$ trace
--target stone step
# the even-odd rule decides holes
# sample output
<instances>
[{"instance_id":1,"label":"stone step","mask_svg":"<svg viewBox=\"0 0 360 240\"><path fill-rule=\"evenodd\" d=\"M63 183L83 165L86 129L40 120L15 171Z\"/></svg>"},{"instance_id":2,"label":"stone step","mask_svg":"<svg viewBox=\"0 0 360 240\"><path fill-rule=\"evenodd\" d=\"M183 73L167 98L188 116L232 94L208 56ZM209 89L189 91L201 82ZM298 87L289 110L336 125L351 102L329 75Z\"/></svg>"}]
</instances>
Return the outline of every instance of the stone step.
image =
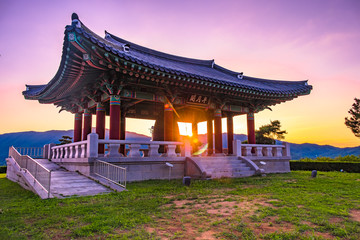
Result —
<instances>
[{"instance_id":1,"label":"stone step","mask_svg":"<svg viewBox=\"0 0 360 240\"><path fill-rule=\"evenodd\" d=\"M234 168L241 167L239 168L244 167L248 166L244 163L228 164L227 163L223 164L219 163L215 163L211 164L207 163L206 164L200 163L204 168L210 168L221 167L228 168L226 167Z\"/></svg>"},{"instance_id":2,"label":"stone step","mask_svg":"<svg viewBox=\"0 0 360 240\"><path fill-rule=\"evenodd\" d=\"M213 178L230 177L231 178L246 177L253 176L255 173L256 172L251 170L249 171L245 171L237 173L231 172L216 172L211 175L212 179Z\"/></svg>"},{"instance_id":3,"label":"stone step","mask_svg":"<svg viewBox=\"0 0 360 240\"><path fill-rule=\"evenodd\" d=\"M210 172L223 171L230 172L234 172L249 171L250 169L250 167L230 168L225 168L221 167L223 168L206 168L206 170Z\"/></svg>"},{"instance_id":4,"label":"stone step","mask_svg":"<svg viewBox=\"0 0 360 240\"><path fill-rule=\"evenodd\" d=\"M254 175L255 171L251 170L250 166L246 165L248 164L234 156L216 156L212 157L206 157L192 158L201 165L206 172L210 174L212 178L230 177L246 177Z\"/></svg>"}]
</instances>

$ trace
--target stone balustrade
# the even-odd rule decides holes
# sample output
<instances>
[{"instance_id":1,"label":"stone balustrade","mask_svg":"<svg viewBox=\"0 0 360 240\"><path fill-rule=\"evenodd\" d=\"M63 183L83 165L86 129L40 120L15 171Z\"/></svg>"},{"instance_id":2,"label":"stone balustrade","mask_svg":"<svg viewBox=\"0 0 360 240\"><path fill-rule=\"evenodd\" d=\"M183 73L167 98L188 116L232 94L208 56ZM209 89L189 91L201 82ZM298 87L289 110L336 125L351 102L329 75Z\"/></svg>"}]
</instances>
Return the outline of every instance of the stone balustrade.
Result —
<instances>
[{"instance_id":1,"label":"stone balustrade","mask_svg":"<svg viewBox=\"0 0 360 240\"><path fill-rule=\"evenodd\" d=\"M290 157L290 152L289 143L285 143L285 142L281 145L274 145L252 144L242 144L241 141L237 140L235 141L234 142L234 151L236 155L236 156L251 157L258 157L275 158Z\"/></svg>"},{"instance_id":2,"label":"stone balustrade","mask_svg":"<svg viewBox=\"0 0 360 240\"><path fill-rule=\"evenodd\" d=\"M88 157L86 153L87 149L88 141L80 141L82 142L78 142L62 145L56 146L52 146L51 149L51 154L49 158L54 159L59 159L78 158L83 158Z\"/></svg>"},{"instance_id":3,"label":"stone balustrade","mask_svg":"<svg viewBox=\"0 0 360 240\"><path fill-rule=\"evenodd\" d=\"M95 133L90 133L87 138L87 140L68 144L64 145L55 146L51 146L51 154L48 158L55 159L85 158L98 158L98 144L104 144L108 145L107 152L104 157L123 157L119 152L120 145L128 145L127 157L174 157L178 156L175 151L177 145L183 146L183 142L159 141L147 141L125 140L118 140L98 139L98 135ZM167 150L165 154L159 154L158 151L160 146L164 146ZM145 155L140 153L145 150L141 147L145 145L149 146Z\"/></svg>"}]
</instances>

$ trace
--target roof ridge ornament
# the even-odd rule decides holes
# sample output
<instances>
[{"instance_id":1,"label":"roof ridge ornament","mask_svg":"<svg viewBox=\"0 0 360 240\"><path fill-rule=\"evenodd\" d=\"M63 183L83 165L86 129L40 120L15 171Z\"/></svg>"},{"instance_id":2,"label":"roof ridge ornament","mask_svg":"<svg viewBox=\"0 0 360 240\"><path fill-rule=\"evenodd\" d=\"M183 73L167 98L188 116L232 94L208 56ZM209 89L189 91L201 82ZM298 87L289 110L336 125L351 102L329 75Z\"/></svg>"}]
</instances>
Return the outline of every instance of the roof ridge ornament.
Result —
<instances>
[{"instance_id":1,"label":"roof ridge ornament","mask_svg":"<svg viewBox=\"0 0 360 240\"><path fill-rule=\"evenodd\" d=\"M214 68L215 62L215 60L213 59L211 64L211 68Z\"/></svg>"},{"instance_id":2,"label":"roof ridge ornament","mask_svg":"<svg viewBox=\"0 0 360 240\"><path fill-rule=\"evenodd\" d=\"M128 44L123 44L122 47L124 52L129 52L130 50L130 45Z\"/></svg>"},{"instance_id":3,"label":"roof ridge ornament","mask_svg":"<svg viewBox=\"0 0 360 240\"><path fill-rule=\"evenodd\" d=\"M238 79L243 79L243 72L240 72L237 76Z\"/></svg>"},{"instance_id":4,"label":"roof ridge ornament","mask_svg":"<svg viewBox=\"0 0 360 240\"><path fill-rule=\"evenodd\" d=\"M73 13L71 17L72 21L72 25L78 28L81 28L81 23L77 14L75 13Z\"/></svg>"}]
</instances>

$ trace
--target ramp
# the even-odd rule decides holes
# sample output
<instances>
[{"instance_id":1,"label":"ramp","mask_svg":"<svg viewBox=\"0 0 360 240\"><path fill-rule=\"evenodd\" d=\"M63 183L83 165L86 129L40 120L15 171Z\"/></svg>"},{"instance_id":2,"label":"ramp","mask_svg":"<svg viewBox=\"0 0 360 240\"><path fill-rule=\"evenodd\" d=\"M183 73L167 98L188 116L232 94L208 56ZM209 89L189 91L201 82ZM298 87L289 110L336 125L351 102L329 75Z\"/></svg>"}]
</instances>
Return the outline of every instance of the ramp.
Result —
<instances>
[{"instance_id":1,"label":"ramp","mask_svg":"<svg viewBox=\"0 0 360 240\"><path fill-rule=\"evenodd\" d=\"M87 177L82 175L77 172L72 172L68 171L54 163L46 159L37 159L35 160L51 171L51 187L50 191L53 196L60 198L74 196L86 196L95 195L99 194L112 192L113 191L104 186L92 180Z\"/></svg>"}]
</instances>

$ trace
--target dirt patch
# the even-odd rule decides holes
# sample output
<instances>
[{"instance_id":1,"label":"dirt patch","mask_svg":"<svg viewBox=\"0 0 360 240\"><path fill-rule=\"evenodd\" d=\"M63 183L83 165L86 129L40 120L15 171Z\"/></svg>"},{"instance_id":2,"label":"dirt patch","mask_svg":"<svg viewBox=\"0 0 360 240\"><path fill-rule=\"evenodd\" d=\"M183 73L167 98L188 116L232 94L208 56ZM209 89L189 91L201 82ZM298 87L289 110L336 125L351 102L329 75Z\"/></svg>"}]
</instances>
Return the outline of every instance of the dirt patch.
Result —
<instances>
[{"instance_id":1,"label":"dirt patch","mask_svg":"<svg viewBox=\"0 0 360 240\"><path fill-rule=\"evenodd\" d=\"M333 217L329 219L329 223L333 224L337 224L343 222L343 219L339 217Z\"/></svg>"},{"instance_id":2,"label":"dirt patch","mask_svg":"<svg viewBox=\"0 0 360 240\"><path fill-rule=\"evenodd\" d=\"M307 221L301 221L301 224L306 225L312 228L313 228L317 227L317 225L311 222Z\"/></svg>"},{"instance_id":3,"label":"dirt patch","mask_svg":"<svg viewBox=\"0 0 360 240\"><path fill-rule=\"evenodd\" d=\"M202 233L201 234L200 236L195 238L195 240L209 240L218 239L215 237L216 233L215 231L210 230Z\"/></svg>"},{"instance_id":4,"label":"dirt patch","mask_svg":"<svg viewBox=\"0 0 360 240\"><path fill-rule=\"evenodd\" d=\"M233 218L238 217L245 220L246 218L246 223L251 222L247 217L253 215L256 210L262 207L271 207L276 208L268 201L276 201L278 200L265 198L246 199L239 197L224 198L224 196L214 194L203 199L193 199L175 200L170 203L163 206L165 208L172 208L172 213L170 219L162 219L156 223L156 229L152 227L146 227L145 230L151 233L155 232L161 239L179 238L177 239L216 239L224 231L224 227L230 231L231 222ZM286 225L268 223L264 223L261 225L256 225L256 223L252 223L248 226L253 229L258 229L254 233L262 234L271 232L282 231L284 232L293 229ZM270 218L268 222L272 221Z\"/></svg>"},{"instance_id":5,"label":"dirt patch","mask_svg":"<svg viewBox=\"0 0 360 240\"><path fill-rule=\"evenodd\" d=\"M273 233L276 232L290 232L294 230L294 226L291 224L287 222L281 223L277 223L277 217L275 217L271 216L273 217L268 217L264 219L261 223L255 223L251 222L249 223L251 227L256 235Z\"/></svg>"},{"instance_id":6,"label":"dirt patch","mask_svg":"<svg viewBox=\"0 0 360 240\"><path fill-rule=\"evenodd\" d=\"M304 233L305 235L310 237L311 236L320 237L324 239L337 239L334 236L329 233L323 232L313 232L307 231Z\"/></svg>"},{"instance_id":7,"label":"dirt patch","mask_svg":"<svg viewBox=\"0 0 360 240\"><path fill-rule=\"evenodd\" d=\"M355 209L353 210L352 210L348 213L350 213L350 217L354 220L358 222L360 222L360 209Z\"/></svg>"}]
</instances>

